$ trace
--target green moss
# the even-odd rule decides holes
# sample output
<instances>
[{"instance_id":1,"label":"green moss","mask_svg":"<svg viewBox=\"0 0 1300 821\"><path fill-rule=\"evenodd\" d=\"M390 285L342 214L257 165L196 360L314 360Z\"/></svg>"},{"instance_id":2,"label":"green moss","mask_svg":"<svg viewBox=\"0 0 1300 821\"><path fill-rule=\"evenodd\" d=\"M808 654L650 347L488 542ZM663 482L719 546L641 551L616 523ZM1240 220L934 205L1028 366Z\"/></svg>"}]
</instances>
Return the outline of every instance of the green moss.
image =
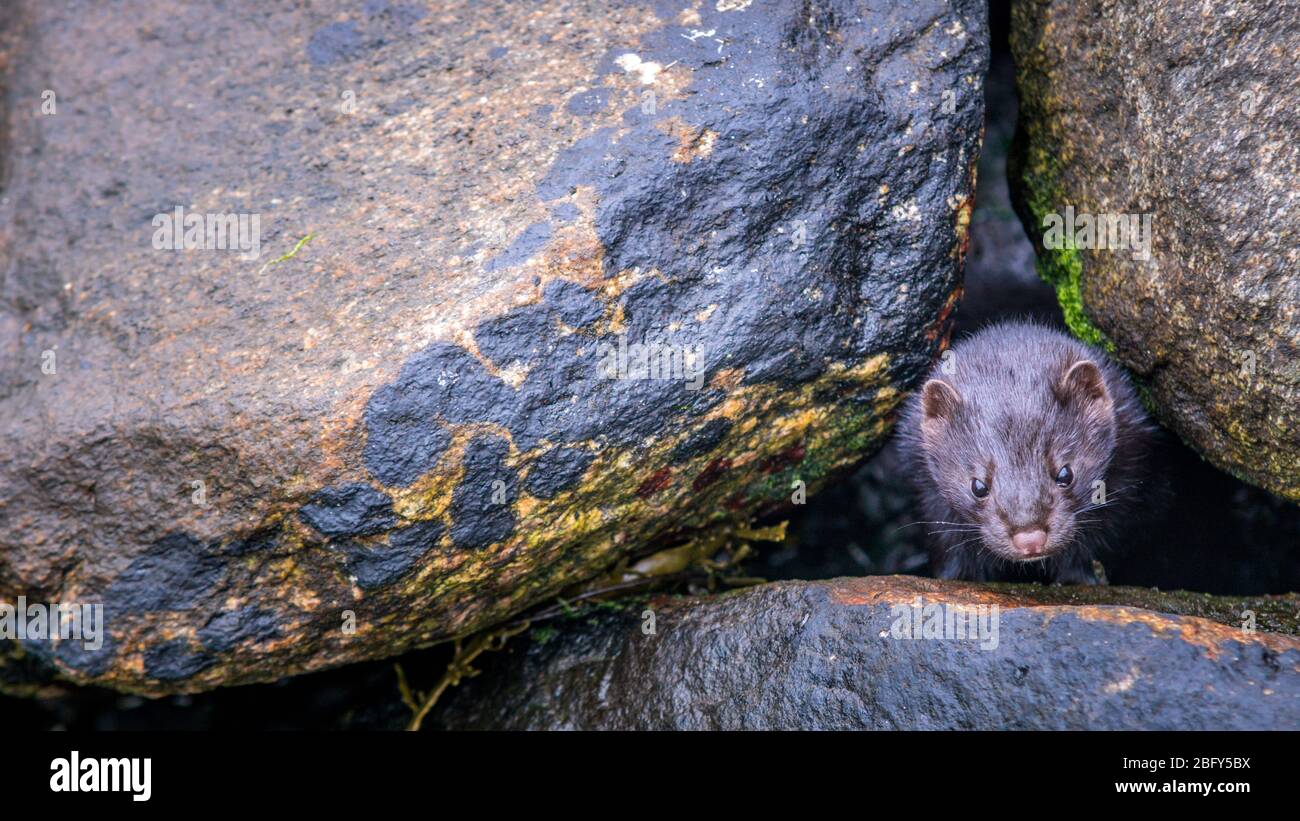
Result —
<instances>
[{"instance_id":1,"label":"green moss","mask_svg":"<svg viewBox=\"0 0 1300 821\"><path fill-rule=\"evenodd\" d=\"M530 633L532 641L539 645L545 645L558 636L558 630L551 626L544 626L533 629Z\"/></svg>"},{"instance_id":2,"label":"green moss","mask_svg":"<svg viewBox=\"0 0 1300 821\"><path fill-rule=\"evenodd\" d=\"M574 603L560 597L556 597L556 605L562 610L556 618L560 621L576 621L591 617L594 614L603 612L612 613L625 613L638 612L650 599L649 594L636 593L613 598L582 601Z\"/></svg>"},{"instance_id":3,"label":"green moss","mask_svg":"<svg viewBox=\"0 0 1300 821\"><path fill-rule=\"evenodd\" d=\"M1089 318L1082 295L1083 260L1071 237L1066 238L1066 248L1046 249L1043 243L1043 222L1047 215L1061 212L1067 203L1063 184L1064 176L1060 155L1065 148L1055 136L1045 133L1053 100L1051 85L1035 67L1036 57L1035 44L1028 34L1034 30L1027 19L1018 19L1011 29L1011 47L1018 61L1017 86L1022 105L1016 133L1007 156L1007 170L1013 201L1035 250L1038 275L1054 288L1069 331L1082 340L1114 353L1115 346ZM1016 9L1012 16L1028 14L1026 9Z\"/></svg>"},{"instance_id":4,"label":"green moss","mask_svg":"<svg viewBox=\"0 0 1300 821\"><path fill-rule=\"evenodd\" d=\"M1060 171L1058 163L1041 149L1022 146L1009 166L1009 172L1020 181L1023 206L1028 215L1026 230L1036 249L1036 271L1042 279L1054 288L1068 329L1079 339L1102 349L1112 356L1116 354L1116 346L1088 317L1082 296L1083 260L1081 251L1074 246L1073 236L1065 236L1065 248L1051 249L1044 247L1042 239L1043 221L1048 214L1057 213L1062 198L1052 192ZM1133 383L1143 404L1151 415L1160 416L1159 408L1151 396L1150 387L1141 379L1133 378Z\"/></svg>"},{"instance_id":5,"label":"green moss","mask_svg":"<svg viewBox=\"0 0 1300 821\"><path fill-rule=\"evenodd\" d=\"M847 408L842 416L832 421L825 439L809 449L804 458L798 462L752 481L744 491L746 498L783 502L790 501L796 481L803 481L807 496L812 496L831 478L841 473L847 465L866 457L880 448L883 444L891 422L885 421L893 405L888 405L889 410L874 406L867 410Z\"/></svg>"},{"instance_id":6,"label":"green moss","mask_svg":"<svg viewBox=\"0 0 1300 821\"><path fill-rule=\"evenodd\" d=\"M1028 212L1026 231L1034 245L1037 259L1036 269L1040 277L1054 288L1068 328L1079 339L1113 353L1116 347L1089 318L1082 298L1083 262L1081 252L1073 246L1073 237L1065 237L1065 247L1060 249L1045 249L1042 239L1043 222L1047 215L1060 212L1065 202L1058 189L1060 174L1059 164L1041 147L1033 144L1033 139L1022 135L1019 141L1019 154L1010 165L1013 176L1018 176L1022 189L1019 193Z\"/></svg>"},{"instance_id":7,"label":"green moss","mask_svg":"<svg viewBox=\"0 0 1300 821\"><path fill-rule=\"evenodd\" d=\"M1071 246L1060 250L1046 250L1038 258L1036 267L1040 277L1054 287L1067 326L1074 335L1086 342L1113 351L1114 346L1089 319L1085 310L1081 293L1082 263L1080 252Z\"/></svg>"}]
</instances>

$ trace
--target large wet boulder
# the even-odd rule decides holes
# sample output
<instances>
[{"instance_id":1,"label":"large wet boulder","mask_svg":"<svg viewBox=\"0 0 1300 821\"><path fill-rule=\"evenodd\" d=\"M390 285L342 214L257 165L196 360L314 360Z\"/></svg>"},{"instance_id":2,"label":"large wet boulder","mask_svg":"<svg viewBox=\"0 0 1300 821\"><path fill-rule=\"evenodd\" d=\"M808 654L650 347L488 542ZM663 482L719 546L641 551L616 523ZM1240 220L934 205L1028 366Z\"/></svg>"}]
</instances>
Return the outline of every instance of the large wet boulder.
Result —
<instances>
[{"instance_id":1,"label":"large wet boulder","mask_svg":"<svg viewBox=\"0 0 1300 821\"><path fill-rule=\"evenodd\" d=\"M101 647L32 639L0 666L10 685L47 674L152 694L268 679L417 647L490 625L648 546L788 501L797 482L810 489L881 442L901 396L942 346L958 294L981 123L987 35L983 2L748 2L371 2L284 6L241 0L220 8L144 1L127 14L101 3L22 1L5 12L5 197L0 203L0 249L8 266L0 301L0 601L103 602L109 631Z\"/></svg>"},{"instance_id":2,"label":"large wet boulder","mask_svg":"<svg viewBox=\"0 0 1300 821\"><path fill-rule=\"evenodd\" d=\"M1300 94L1295 83L1295 55L1300 49L1300 2L1222 2L1210 14L1199 0L1152 2L1101 0L1017 0L1013 8L1011 38L1022 107L1018 143L1009 172L1022 219L1038 247L1040 271L1055 286L1069 325L1080 337L1105 346L1139 377L1162 421L1219 467L1293 501L1300 501L1300 208L1296 207L1296 174L1300 166Z\"/></svg>"},{"instance_id":3,"label":"large wet boulder","mask_svg":"<svg viewBox=\"0 0 1300 821\"><path fill-rule=\"evenodd\" d=\"M719 597L663 599L620 609L603 608L557 624L539 625L496 655L481 657L481 673L451 692L436 717L440 727L456 729L1300 729L1300 639L1295 636L1300 597L1223 598L1128 588L993 586L895 576L768 584Z\"/></svg>"}]
</instances>

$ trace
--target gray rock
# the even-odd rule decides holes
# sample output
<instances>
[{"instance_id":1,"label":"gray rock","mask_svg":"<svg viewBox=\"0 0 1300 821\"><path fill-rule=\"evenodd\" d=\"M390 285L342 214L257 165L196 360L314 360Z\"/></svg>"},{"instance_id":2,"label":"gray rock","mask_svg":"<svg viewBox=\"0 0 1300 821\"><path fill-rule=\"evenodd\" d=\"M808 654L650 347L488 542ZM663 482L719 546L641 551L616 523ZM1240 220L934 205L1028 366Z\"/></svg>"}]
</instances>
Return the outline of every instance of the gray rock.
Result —
<instances>
[{"instance_id":1,"label":"gray rock","mask_svg":"<svg viewBox=\"0 0 1300 821\"><path fill-rule=\"evenodd\" d=\"M363 8L355 3L192 5L141 1L127 15L106 3L18 1L2 38L8 123L0 243L8 262L0 312L0 598L106 603L110 640L94 659L35 645L7 668L158 695L263 680L401 652L500 622L674 533L743 518L786 501L796 478L812 489L884 440L897 403L945 340L959 287L982 119L982 82L989 51L981 1L899 3L758 1L750 3L450 2ZM226 213L260 218L260 258L248 261L232 250L157 250L177 206L194 218ZM667 345L677 354L675 378L606 380L601 344ZM229 612L257 613L246 631L219 620L219 642L198 635ZM55 114L39 114L44 89L57 93ZM686 350L700 354L692 376L681 365Z\"/></svg>"},{"instance_id":2,"label":"gray rock","mask_svg":"<svg viewBox=\"0 0 1300 821\"><path fill-rule=\"evenodd\" d=\"M591 614L544 631L482 662L483 673L451 691L437 722L449 729L1274 729L1300 729L1300 638L1262 631L1268 628L1295 631L1300 598L1236 599L1125 588L1072 588L974 584L896 576L769 584L714 598L666 599L618 613ZM963 612L997 606L985 612L987 631L978 639L905 638L899 620L917 602ZM1255 612L1260 632L1245 632L1238 626L1243 608ZM648 612L653 612L654 635L644 633ZM929 622L928 608L917 623Z\"/></svg>"}]
</instances>

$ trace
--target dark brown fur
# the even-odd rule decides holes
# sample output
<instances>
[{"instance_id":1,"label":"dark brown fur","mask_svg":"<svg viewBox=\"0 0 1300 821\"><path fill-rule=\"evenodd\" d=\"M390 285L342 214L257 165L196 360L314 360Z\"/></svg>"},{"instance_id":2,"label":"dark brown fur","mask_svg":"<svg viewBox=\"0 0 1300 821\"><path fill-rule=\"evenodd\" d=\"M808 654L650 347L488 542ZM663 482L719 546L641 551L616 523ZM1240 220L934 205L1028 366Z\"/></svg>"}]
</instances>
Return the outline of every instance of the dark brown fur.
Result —
<instances>
[{"instance_id":1,"label":"dark brown fur","mask_svg":"<svg viewBox=\"0 0 1300 821\"><path fill-rule=\"evenodd\" d=\"M982 580L1036 577L1062 583L1094 583L1093 556L1121 535L1125 523L1143 502L1145 467L1154 431L1125 375L1100 352L1055 330L1029 323L1011 322L991 326L956 344L907 403L901 424L903 450L919 494L923 525L930 535L932 569L937 577ZM1047 532L1044 556L1026 562L1013 546L1012 535L1037 529ZM1065 488L1055 480L1064 465L1074 476ZM979 499L972 490L972 479L986 483L988 494Z\"/></svg>"}]
</instances>

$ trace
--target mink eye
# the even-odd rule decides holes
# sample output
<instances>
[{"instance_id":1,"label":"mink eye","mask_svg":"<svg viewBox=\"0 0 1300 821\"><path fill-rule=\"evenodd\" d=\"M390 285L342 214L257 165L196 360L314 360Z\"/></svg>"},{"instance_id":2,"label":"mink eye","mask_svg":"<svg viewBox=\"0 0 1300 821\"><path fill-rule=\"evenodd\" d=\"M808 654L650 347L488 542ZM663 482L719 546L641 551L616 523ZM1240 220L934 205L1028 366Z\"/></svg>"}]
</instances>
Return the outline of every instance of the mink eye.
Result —
<instances>
[{"instance_id":1,"label":"mink eye","mask_svg":"<svg viewBox=\"0 0 1300 821\"><path fill-rule=\"evenodd\" d=\"M976 498L983 498L987 496L989 492L989 486L984 482L977 478L972 479L971 487L971 491Z\"/></svg>"},{"instance_id":2,"label":"mink eye","mask_svg":"<svg viewBox=\"0 0 1300 821\"><path fill-rule=\"evenodd\" d=\"M1068 487L1072 482L1073 478L1073 474L1069 466L1067 465L1061 468L1057 473L1055 477L1056 484L1062 487Z\"/></svg>"}]
</instances>

